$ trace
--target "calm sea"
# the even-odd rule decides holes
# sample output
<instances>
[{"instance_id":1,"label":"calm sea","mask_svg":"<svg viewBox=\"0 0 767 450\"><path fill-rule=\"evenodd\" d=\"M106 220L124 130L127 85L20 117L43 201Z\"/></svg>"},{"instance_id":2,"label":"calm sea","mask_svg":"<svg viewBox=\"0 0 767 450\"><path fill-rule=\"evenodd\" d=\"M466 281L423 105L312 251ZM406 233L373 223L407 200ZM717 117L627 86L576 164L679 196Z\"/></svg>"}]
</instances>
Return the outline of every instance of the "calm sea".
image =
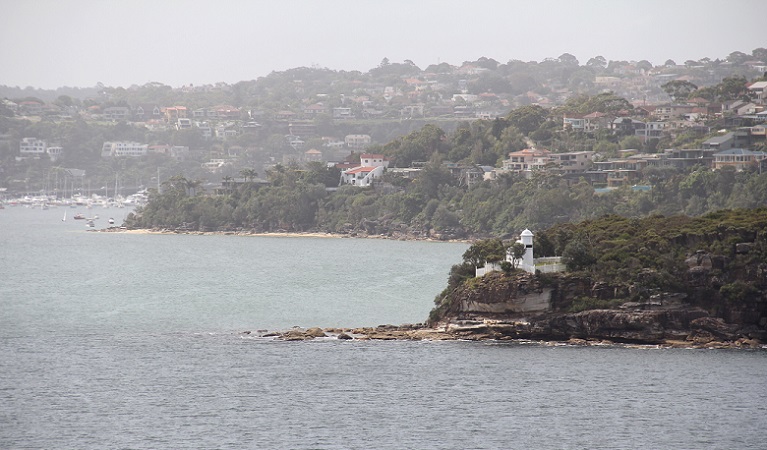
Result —
<instances>
[{"instance_id":1,"label":"calm sea","mask_svg":"<svg viewBox=\"0 0 767 450\"><path fill-rule=\"evenodd\" d=\"M87 232L83 222L63 218L64 209L34 210L17 206L0 210L0 449L644 449L764 449L767 420L766 351L644 349L556 346L528 343L316 341L284 342L244 335L241 331L316 326L366 326L420 322L427 318L434 296L444 287L450 266L459 262L466 244L368 240L260 237L147 235ZM122 221L126 209L96 209L98 227L105 227L107 216Z\"/></svg>"}]
</instances>

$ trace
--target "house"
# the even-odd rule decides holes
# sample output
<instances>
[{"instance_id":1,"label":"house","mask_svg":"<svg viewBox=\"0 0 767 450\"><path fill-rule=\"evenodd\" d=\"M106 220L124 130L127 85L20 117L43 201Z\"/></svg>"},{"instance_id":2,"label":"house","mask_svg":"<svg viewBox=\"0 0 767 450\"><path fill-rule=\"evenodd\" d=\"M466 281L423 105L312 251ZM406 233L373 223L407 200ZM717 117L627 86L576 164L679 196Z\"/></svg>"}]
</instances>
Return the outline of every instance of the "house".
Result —
<instances>
[{"instance_id":1,"label":"house","mask_svg":"<svg viewBox=\"0 0 767 450\"><path fill-rule=\"evenodd\" d=\"M755 152L740 148L732 148L714 154L714 169L721 169L725 167L734 167L736 171L741 171L749 167L761 167L762 163L767 157L767 153L763 152Z\"/></svg>"},{"instance_id":2,"label":"house","mask_svg":"<svg viewBox=\"0 0 767 450\"><path fill-rule=\"evenodd\" d=\"M567 114L563 116L563 130L584 131L585 127L585 118L581 115Z\"/></svg>"},{"instance_id":3,"label":"house","mask_svg":"<svg viewBox=\"0 0 767 450\"><path fill-rule=\"evenodd\" d=\"M288 121L295 117L295 113L291 111L285 110L284 110L276 112L274 118L278 121Z\"/></svg>"},{"instance_id":4,"label":"house","mask_svg":"<svg viewBox=\"0 0 767 450\"><path fill-rule=\"evenodd\" d=\"M155 120L159 120L162 116L161 110L158 106L149 104L143 104L135 107L133 111L133 116L135 120L140 121Z\"/></svg>"},{"instance_id":5,"label":"house","mask_svg":"<svg viewBox=\"0 0 767 450\"><path fill-rule=\"evenodd\" d=\"M509 158L503 161L503 169L508 171L525 172L529 173L533 170L538 170L553 162L553 158L550 156L551 152L549 150L532 148L533 149L526 149L516 152L511 152L508 154Z\"/></svg>"},{"instance_id":6,"label":"house","mask_svg":"<svg viewBox=\"0 0 767 450\"><path fill-rule=\"evenodd\" d=\"M333 109L333 119L350 119L355 118L351 108L347 107L337 107Z\"/></svg>"},{"instance_id":7,"label":"house","mask_svg":"<svg viewBox=\"0 0 767 450\"><path fill-rule=\"evenodd\" d=\"M227 160L223 159L212 159L208 162L201 164L201 168L210 172L213 173L217 172L224 167L231 164Z\"/></svg>"},{"instance_id":8,"label":"house","mask_svg":"<svg viewBox=\"0 0 767 450\"><path fill-rule=\"evenodd\" d=\"M588 132L592 132L596 131L600 129L608 129L613 116L610 116L604 113L596 111L589 114L583 116L584 122L584 131Z\"/></svg>"},{"instance_id":9,"label":"house","mask_svg":"<svg viewBox=\"0 0 767 450\"><path fill-rule=\"evenodd\" d=\"M633 184L641 178L640 169L647 165L644 160L630 159L619 159L615 160L593 162L599 172L606 174L606 184L608 188L613 188Z\"/></svg>"},{"instance_id":10,"label":"house","mask_svg":"<svg viewBox=\"0 0 767 450\"><path fill-rule=\"evenodd\" d=\"M148 145L134 142L122 141L109 141L103 143L101 155L103 157L120 157L124 156L135 157L141 157L146 155L148 151Z\"/></svg>"},{"instance_id":11,"label":"house","mask_svg":"<svg viewBox=\"0 0 767 450\"><path fill-rule=\"evenodd\" d=\"M219 105L211 110L213 114L212 116L221 119L240 119L242 114L241 109L230 105Z\"/></svg>"},{"instance_id":12,"label":"house","mask_svg":"<svg viewBox=\"0 0 767 450\"><path fill-rule=\"evenodd\" d=\"M347 169L341 173L340 185L344 184L362 187L371 186L376 178L380 178L384 172L385 168L383 165L374 167L370 166L363 167L363 166Z\"/></svg>"},{"instance_id":13,"label":"house","mask_svg":"<svg viewBox=\"0 0 767 450\"><path fill-rule=\"evenodd\" d=\"M620 117L615 119L611 122L610 127L613 131L628 135L634 135L637 130L644 129L646 126L645 122L630 118Z\"/></svg>"},{"instance_id":14,"label":"house","mask_svg":"<svg viewBox=\"0 0 767 450\"><path fill-rule=\"evenodd\" d=\"M316 126L314 122L309 120L299 120L295 121L291 121L288 126L289 131L291 135L299 136L304 137L313 137L317 135Z\"/></svg>"},{"instance_id":15,"label":"house","mask_svg":"<svg viewBox=\"0 0 767 450\"><path fill-rule=\"evenodd\" d=\"M112 106L104 109L102 113L104 119L107 120L118 121L127 120L131 115L131 111L129 107L125 106Z\"/></svg>"},{"instance_id":16,"label":"house","mask_svg":"<svg viewBox=\"0 0 767 450\"><path fill-rule=\"evenodd\" d=\"M319 162L323 160L322 152L316 149L313 148L308 150L304 153L304 161L309 162Z\"/></svg>"},{"instance_id":17,"label":"house","mask_svg":"<svg viewBox=\"0 0 767 450\"><path fill-rule=\"evenodd\" d=\"M665 160L669 165L683 169L690 168L697 165L702 165L706 167L711 167L715 157L713 155L719 151L718 149L666 149L664 153Z\"/></svg>"},{"instance_id":18,"label":"house","mask_svg":"<svg viewBox=\"0 0 767 450\"><path fill-rule=\"evenodd\" d=\"M730 149L734 147L734 133L727 133L721 136L716 136L706 140L702 144L703 149L716 149L721 151Z\"/></svg>"},{"instance_id":19,"label":"house","mask_svg":"<svg viewBox=\"0 0 767 450\"><path fill-rule=\"evenodd\" d=\"M767 81L759 81L751 84L747 87L748 93L753 102L758 105L763 105L767 104Z\"/></svg>"},{"instance_id":20,"label":"house","mask_svg":"<svg viewBox=\"0 0 767 450\"><path fill-rule=\"evenodd\" d=\"M349 135L345 136L344 140L348 148L357 149L361 149L366 147L370 145L372 141L370 136L365 134L357 134L353 135Z\"/></svg>"},{"instance_id":21,"label":"house","mask_svg":"<svg viewBox=\"0 0 767 450\"><path fill-rule=\"evenodd\" d=\"M192 123L191 119L187 118L178 118L175 125L177 130L182 130L191 129L192 127Z\"/></svg>"},{"instance_id":22,"label":"house","mask_svg":"<svg viewBox=\"0 0 767 450\"><path fill-rule=\"evenodd\" d=\"M171 123L176 123L178 118L187 118L188 114L187 108L183 106L175 106L171 107L168 107L163 110L165 117L166 122Z\"/></svg>"},{"instance_id":23,"label":"house","mask_svg":"<svg viewBox=\"0 0 767 450\"><path fill-rule=\"evenodd\" d=\"M656 107L652 114L656 119L661 120L668 120L684 116L686 114L690 113L695 107L694 105L684 104L666 104L664 105L660 105Z\"/></svg>"},{"instance_id":24,"label":"house","mask_svg":"<svg viewBox=\"0 0 767 450\"><path fill-rule=\"evenodd\" d=\"M152 145L147 148L147 153L159 154L171 157L180 160L187 156L189 152L189 147L185 146L180 146L176 145L172 146L167 144L163 144L161 145Z\"/></svg>"},{"instance_id":25,"label":"house","mask_svg":"<svg viewBox=\"0 0 767 450\"><path fill-rule=\"evenodd\" d=\"M46 150L46 152L52 161L56 161L62 156L63 152L63 148L60 146L49 146Z\"/></svg>"},{"instance_id":26,"label":"house","mask_svg":"<svg viewBox=\"0 0 767 450\"><path fill-rule=\"evenodd\" d=\"M316 103L308 106L303 109L303 113L307 116L313 117L322 114L328 114L328 108L321 103Z\"/></svg>"},{"instance_id":27,"label":"house","mask_svg":"<svg viewBox=\"0 0 767 450\"><path fill-rule=\"evenodd\" d=\"M550 155L551 159L559 166L558 171L565 173L578 173L588 170L592 167L594 152L592 151L582 151L578 152L554 153Z\"/></svg>"},{"instance_id":28,"label":"house","mask_svg":"<svg viewBox=\"0 0 767 450\"><path fill-rule=\"evenodd\" d=\"M47 147L47 142L36 138L28 137L22 139L20 143L20 152L21 156L38 156L46 153Z\"/></svg>"},{"instance_id":29,"label":"house","mask_svg":"<svg viewBox=\"0 0 767 450\"><path fill-rule=\"evenodd\" d=\"M384 155L379 154L364 153L360 155L360 162L361 166L366 167L375 167L382 166L387 169L389 165L389 160L385 159Z\"/></svg>"},{"instance_id":30,"label":"house","mask_svg":"<svg viewBox=\"0 0 767 450\"><path fill-rule=\"evenodd\" d=\"M662 136L664 128L667 126L667 122L657 121L652 121L646 123L644 128L635 130L635 136L639 137L643 143L650 139L658 139Z\"/></svg>"}]
</instances>

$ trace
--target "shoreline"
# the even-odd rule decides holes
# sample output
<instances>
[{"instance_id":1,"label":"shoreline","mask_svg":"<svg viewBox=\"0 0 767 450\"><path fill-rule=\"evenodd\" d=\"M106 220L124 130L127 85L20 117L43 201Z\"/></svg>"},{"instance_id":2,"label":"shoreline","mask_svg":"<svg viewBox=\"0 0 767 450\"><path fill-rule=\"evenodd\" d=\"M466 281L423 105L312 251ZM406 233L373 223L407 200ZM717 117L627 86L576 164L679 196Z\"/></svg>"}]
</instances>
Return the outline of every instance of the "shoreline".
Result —
<instances>
[{"instance_id":1,"label":"shoreline","mask_svg":"<svg viewBox=\"0 0 767 450\"><path fill-rule=\"evenodd\" d=\"M432 237L421 237L401 235L394 236L359 233L339 233L312 231L298 232L277 231L273 232L243 231L201 231L166 229L130 229L116 226L95 230L87 230L98 232L112 232L129 234L176 235L215 236L269 237L294 238L351 239L374 239L404 241L438 242L451 243L461 243L470 244L475 241L472 239L443 239Z\"/></svg>"},{"instance_id":2,"label":"shoreline","mask_svg":"<svg viewBox=\"0 0 767 450\"><path fill-rule=\"evenodd\" d=\"M479 327L467 327L454 324L448 324L435 327L428 327L421 325L404 325L400 326L382 325L375 327L343 328L322 328L316 327L306 328L296 327L283 331L244 331L237 333L242 337L261 338L289 342L323 340L360 341L457 341L503 343L532 344L545 346L612 347L647 349L727 349L750 350L767 350L767 345L752 339L739 339L735 341L722 341L714 340L704 341L673 339L666 339L656 342L629 342L604 338L574 337L567 339L548 339L541 337L517 337L499 334L490 324Z\"/></svg>"}]
</instances>

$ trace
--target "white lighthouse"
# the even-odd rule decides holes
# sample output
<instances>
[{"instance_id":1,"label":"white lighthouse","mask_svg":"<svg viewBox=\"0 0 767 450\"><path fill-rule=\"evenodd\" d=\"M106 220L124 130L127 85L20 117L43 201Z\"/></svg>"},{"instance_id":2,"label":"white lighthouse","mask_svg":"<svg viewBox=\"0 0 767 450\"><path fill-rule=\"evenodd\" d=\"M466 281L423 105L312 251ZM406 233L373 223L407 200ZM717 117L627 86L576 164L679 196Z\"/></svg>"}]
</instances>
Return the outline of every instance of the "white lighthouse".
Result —
<instances>
[{"instance_id":1,"label":"white lighthouse","mask_svg":"<svg viewBox=\"0 0 767 450\"><path fill-rule=\"evenodd\" d=\"M535 273L535 265L533 251L533 233L529 229L525 229L520 235L520 240L516 242L522 243L525 247L525 252L520 263L519 267L527 272L531 273Z\"/></svg>"}]
</instances>

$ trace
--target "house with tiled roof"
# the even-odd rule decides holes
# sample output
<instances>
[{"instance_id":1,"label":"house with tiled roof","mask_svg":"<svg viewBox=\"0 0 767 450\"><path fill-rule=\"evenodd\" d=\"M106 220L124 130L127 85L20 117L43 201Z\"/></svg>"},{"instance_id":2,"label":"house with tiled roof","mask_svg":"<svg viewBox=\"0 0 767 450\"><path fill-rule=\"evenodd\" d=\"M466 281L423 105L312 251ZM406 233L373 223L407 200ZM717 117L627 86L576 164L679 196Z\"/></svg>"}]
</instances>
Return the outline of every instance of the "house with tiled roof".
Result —
<instances>
[{"instance_id":1,"label":"house with tiled roof","mask_svg":"<svg viewBox=\"0 0 767 450\"><path fill-rule=\"evenodd\" d=\"M547 165L553 162L550 151L543 149L530 148L508 153L509 158L503 161L503 170L510 171L528 173L534 170L542 169Z\"/></svg>"},{"instance_id":2,"label":"house with tiled roof","mask_svg":"<svg viewBox=\"0 0 767 450\"><path fill-rule=\"evenodd\" d=\"M384 166L378 166L374 167L368 166L366 167L360 166L346 170L341 173L340 185L351 185L361 187L371 186L376 178L380 178L383 174L385 169Z\"/></svg>"},{"instance_id":3,"label":"house with tiled roof","mask_svg":"<svg viewBox=\"0 0 767 450\"><path fill-rule=\"evenodd\" d=\"M314 116L322 114L328 114L328 107L321 103L317 103L308 106L303 109L303 113L308 116Z\"/></svg>"}]
</instances>

